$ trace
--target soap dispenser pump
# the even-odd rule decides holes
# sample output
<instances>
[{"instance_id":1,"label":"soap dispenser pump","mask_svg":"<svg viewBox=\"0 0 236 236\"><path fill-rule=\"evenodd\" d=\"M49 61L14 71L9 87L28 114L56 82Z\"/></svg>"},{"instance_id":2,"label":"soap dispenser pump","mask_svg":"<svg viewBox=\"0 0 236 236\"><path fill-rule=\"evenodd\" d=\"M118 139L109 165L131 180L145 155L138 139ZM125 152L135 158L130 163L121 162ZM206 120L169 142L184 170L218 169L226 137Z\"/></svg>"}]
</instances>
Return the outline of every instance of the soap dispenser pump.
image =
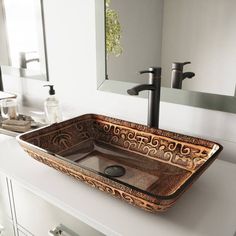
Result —
<instances>
[{"instance_id":1,"label":"soap dispenser pump","mask_svg":"<svg viewBox=\"0 0 236 236\"><path fill-rule=\"evenodd\" d=\"M44 87L49 87L49 96L45 101L44 106L46 118L46 122L49 124L57 123L58 122L62 121L62 117L60 108L58 99L55 97L55 93L54 86L52 85L44 85Z\"/></svg>"}]
</instances>

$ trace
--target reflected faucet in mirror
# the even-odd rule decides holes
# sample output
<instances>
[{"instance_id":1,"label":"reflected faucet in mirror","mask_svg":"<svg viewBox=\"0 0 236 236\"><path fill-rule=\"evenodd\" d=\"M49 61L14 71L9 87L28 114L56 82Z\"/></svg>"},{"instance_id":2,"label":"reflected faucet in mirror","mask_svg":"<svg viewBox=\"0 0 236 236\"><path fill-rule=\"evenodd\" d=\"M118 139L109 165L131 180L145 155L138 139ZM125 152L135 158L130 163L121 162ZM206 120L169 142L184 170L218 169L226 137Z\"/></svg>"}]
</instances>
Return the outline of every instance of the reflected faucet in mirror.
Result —
<instances>
[{"instance_id":1,"label":"reflected faucet in mirror","mask_svg":"<svg viewBox=\"0 0 236 236\"><path fill-rule=\"evenodd\" d=\"M35 53L35 54L38 52L20 52L20 68L27 69L27 67L28 63L35 62L40 62L40 61L38 57L34 58L26 59L26 55L28 54L32 54Z\"/></svg>"},{"instance_id":2,"label":"reflected faucet in mirror","mask_svg":"<svg viewBox=\"0 0 236 236\"><path fill-rule=\"evenodd\" d=\"M195 76L195 73L191 72L183 72L184 66L188 64L191 64L191 62L186 62L182 63L178 62L174 62L173 64L172 62L172 66L171 83L171 88L180 89L182 89L182 83L186 78L191 79Z\"/></svg>"},{"instance_id":3,"label":"reflected faucet in mirror","mask_svg":"<svg viewBox=\"0 0 236 236\"><path fill-rule=\"evenodd\" d=\"M130 95L137 95L142 91L148 90L149 92L148 107L148 121L147 123L149 127L155 128L159 128L159 116L160 98L161 78L161 68L154 67L150 67L148 70L142 71L141 70L140 74L144 74L145 73L149 74L149 84L144 84L138 85L126 91Z\"/></svg>"},{"instance_id":4,"label":"reflected faucet in mirror","mask_svg":"<svg viewBox=\"0 0 236 236\"><path fill-rule=\"evenodd\" d=\"M1 53L0 58L0 64L2 68L3 75L16 75L20 77L43 80L48 80L47 59L46 46L45 25L44 18L43 1L39 0L29 0L25 1L13 0L0 0L0 12L1 32L0 49Z\"/></svg>"}]
</instances>

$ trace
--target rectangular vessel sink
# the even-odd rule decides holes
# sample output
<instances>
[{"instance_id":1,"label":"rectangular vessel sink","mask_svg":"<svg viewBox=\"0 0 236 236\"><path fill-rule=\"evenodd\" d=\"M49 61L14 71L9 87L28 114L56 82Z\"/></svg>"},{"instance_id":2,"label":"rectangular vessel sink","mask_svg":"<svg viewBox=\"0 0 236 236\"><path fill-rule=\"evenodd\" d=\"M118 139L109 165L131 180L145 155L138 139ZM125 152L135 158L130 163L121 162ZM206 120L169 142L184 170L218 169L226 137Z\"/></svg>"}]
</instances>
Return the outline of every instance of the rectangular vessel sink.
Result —
<instances>
[{"instance_id":1,"label":"rectangular vessel sink","mask_svg":"<svg viewBox=\"0 0 236 236\"><path fill-rule=\"evenodd\" d=\"M189 188L192 184L215 159L222 149L221 145L210 141L183 135L163 130L150 128L146 126L99 115L87 114L70 120L59 123L20 135L17 139L26 152L33 158L62 172L125 201L131 204L152 212L164 211L171 207L182 194L185 190Z\"/></svg>"}]
</instances>

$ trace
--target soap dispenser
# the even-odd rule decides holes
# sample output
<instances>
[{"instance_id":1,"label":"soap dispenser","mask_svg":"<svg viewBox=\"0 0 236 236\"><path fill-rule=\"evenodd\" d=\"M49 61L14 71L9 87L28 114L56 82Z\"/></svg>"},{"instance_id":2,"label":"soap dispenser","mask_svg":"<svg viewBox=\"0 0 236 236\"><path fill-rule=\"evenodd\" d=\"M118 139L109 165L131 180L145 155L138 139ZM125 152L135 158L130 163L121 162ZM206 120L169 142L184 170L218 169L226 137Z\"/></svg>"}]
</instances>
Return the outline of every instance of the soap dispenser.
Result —
<instances>
[{"instance_id":1,"label":"soap dispenser","mask_svg":"<svg viewBox=\"0 0 236 236\"><path fill-rule=\"evenodd\" d=\"M60 108L58 99L55 97L55 93L54 86L52 85L44 85L44 87L49 87L49 96L45 101L44 106L46 118L46 122L49 124L57 123L58 122L62 121L62 117Z\"/></svg>"}]
</instances>

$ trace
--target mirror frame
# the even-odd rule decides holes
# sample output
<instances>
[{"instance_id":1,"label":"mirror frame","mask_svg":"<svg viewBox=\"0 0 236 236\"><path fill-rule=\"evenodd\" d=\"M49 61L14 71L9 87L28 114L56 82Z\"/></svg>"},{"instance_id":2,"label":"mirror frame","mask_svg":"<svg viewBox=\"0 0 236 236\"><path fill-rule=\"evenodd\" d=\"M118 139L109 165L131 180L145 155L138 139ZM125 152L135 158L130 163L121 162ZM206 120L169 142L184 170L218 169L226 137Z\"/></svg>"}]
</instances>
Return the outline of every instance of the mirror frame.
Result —
<instances>
[{"instance_id":1,"label":"mirror frame","mask_svg":"<svg viewBox=\"0 0 236 236\"><path fill-rule=\"evenodd\" d=\"M23 77L21 76L22 72L26 71L25 69L21 68L14 67L5 65L0 65L2 70L2 74L9 75L15 77L19 77L28 79L32 79L44 81L46 82L49 81L49 72L47 50L46 35L45 22L44 9L44 5L43 0L38 0L38 5L40 13L42 24L42 41L44 50L45 68L45 76L41 74L34 76L25 76Z\"/></svg>"},{"instance_id":2,"label":"mirror frame","mask_svg":"<svg viewBox=\"0 0 236 236\"><path fill-rule=\"evenodd\" d=\"M181 90L164 87L161 87L161 101L164 102L184 105L194 107L219 111L232 113L236 113L236 96L232 96L213 94L194 91ZM139 84L134 83L111 80L106 80L106 57L105 34L105 19L104 15L105 9L105 0L95 0L95 15L96 37L96 50L97 72L97 89L101 91L115 93L129 96L126 91L131 88ZM146 98L149 93L145 92L138 96Z\"/></svg>"}]
</instances>

